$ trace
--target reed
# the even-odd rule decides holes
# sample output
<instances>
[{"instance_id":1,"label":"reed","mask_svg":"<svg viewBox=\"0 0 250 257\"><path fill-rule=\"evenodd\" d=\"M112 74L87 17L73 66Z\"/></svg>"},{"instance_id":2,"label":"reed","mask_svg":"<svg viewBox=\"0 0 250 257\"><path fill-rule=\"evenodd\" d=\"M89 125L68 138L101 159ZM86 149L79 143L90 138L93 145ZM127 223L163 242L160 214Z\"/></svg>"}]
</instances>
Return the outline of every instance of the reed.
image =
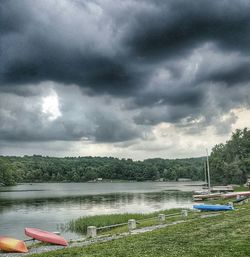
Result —
<instances>
[{"instance_id":1,"label":"reed","mask_svg":"<svg viewBox=\"0 0 250 257\"><path fill-rule=\"evenodd\" d=\"M73 232L75 232L79 234L85 234L88 226L92 226L101 227L124 223L128 222L129 219L134 219L138 221L150 218L157 217L159 213L169 214L179 212L180 214L181 210L182 209L170 209L172 210L167 210L155 212L147 214L137 213L113 214L105 215L101 215L89 216L81 217L75 220L70 221L69 226L69 230Z\"/></svg>"}]
</instances>

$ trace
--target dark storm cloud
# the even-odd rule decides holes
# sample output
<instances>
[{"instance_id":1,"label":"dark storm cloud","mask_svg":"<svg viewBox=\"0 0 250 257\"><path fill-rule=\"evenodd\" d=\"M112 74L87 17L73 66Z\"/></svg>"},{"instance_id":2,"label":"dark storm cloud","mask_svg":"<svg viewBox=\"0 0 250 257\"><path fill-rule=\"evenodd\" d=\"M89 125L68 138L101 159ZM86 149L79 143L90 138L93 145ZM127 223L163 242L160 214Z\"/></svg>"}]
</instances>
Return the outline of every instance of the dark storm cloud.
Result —
<instances>
[{"instance_id":1,"label":"dark storm cloud","mask_svg":"<svg viewBox=\"0 0 250 257\"><path fill-rule=\"evenodd\" d=\"M183 119L187 117L192 120L199 116L200 112L200 108L196 108L191 106L179 105L181 106L157 106L149 108L147 107L142 109L139 114L135 117L135 122L138 124L156 125L162 122L168 122L173 123L177 125Z\"/></svg>"},{"instance_id":2,"label":"dark storm cloud","mask_svg":"<svg viewBox=\"0 0 250 257\"><path fill-rule=\"evenodd\" d=\"M204 78L203 79L208 81L217 82L223 82L230 86L237 86L237 83L241 83L248 82L250 81L250 62L245 62L243 63L235 64L234 67L228 68L229 69L219 70L215 71Z\"/></svg>"},{"instance_id":3,"label":"dark storm cloud","mask_svg":"<svg viewBox=\"0 0 250 257\"><path fill-rule=\"evenodd\" d=\"M8 95L10 101L0 104L0 138L7 140L39 141L44 140L76 140L85 139L100 142L119 142L141 137L141 125L151 126L164 122L168 122L191 131L201 130L208 125L215 124L219 133L225 132L236 119L232 118L222 122L219 117L238 107L249 107L250 58L250 2L242 0L236 1L186 1L182 0L154 1L145 0L139 1L77 1L64 0L58 1L49 0L37 1L25 0L21 1L3 0L0 4L0 90L2 96ZM40 98L45 96L48 88L46 82L58 83L54 91L61 91L61 109L62 115L50 123L41 109L42 104L34 104ZM120 101L120 108L109 103L105 110L106 103L101 100L102 106L95 110L88 107L83 98L72 104L78 96L62 93L74 84L90 97L89 104L94 105L104 96L111 96ZM30 108L27 99L33 99L34 108ZM63 102L67 98L68 103Z\"/></svg>"},{"instance_id":4,"label":"dark storm cloud","mask_svg":"<svg viewBox=\"0 0 250 257\"><path fill-rule=\"evenodd\" d=\"M70 22L65 22L65 27L63 27L64 19L63 14L58 13L53 17L55 10L49 10L45 8L46 4L34 5L34 9L29 6L30 1L24 1L22 6L21 6L14 1L4 1L1 5L1 11L4 15L1 18L2 29L1 30L0 47L2 59L0 71L0 81L2 85L15 85L29 83L37 83L50 80L66 84L76 84L82 87L89 89L92 94L110 93L116 95L126 95L135 87L142 82L146 74L142 75L140 71L130 66L130 61L127 56L115 49L119 47L115 41L111 27L105 25L108 19L105 16L96 21L94 15L96 14L90 14L85 5L79 6L76 2L68 1L63 1L64 4L69 5L73 12L79 12L77 17L72 16ZM56 8L55 2L44 2L52 8ZM43 15L46 17L41 17L43 11L48 11ZM109 26L116 26L114 22ZM80 30L77 32L71 32L76 30ZM17 20L13 21L14 16Z\"/></svg>"},{"instance_id":5,"label":"dark storm cloud","mask_svg":"<svg viewBox=\"0 0 250 257\"><path fill-rule=\"evenodd\" d=\"M77 95L78 91L73 88L71 91L71 97L75 99L73 104L71 99L60 102L61 112L55 119L52 113L48 113L42 110L43 102L40 95L27 96L15 95L8 93L2 93L0 96L0 140L11 141L28 141L32 142L37 141L51 141L55 140L60 141L75 141L84 140L92 142L118 142L130 140L141 137L141 132L134 126L128 122L127 125L125 118L113 111L109 105L104 106L105 101L101 98L92 98L87 97L83 98L81 95ZM67 98L64 96L69 94L67 90L65 92L60 88L60 97ZM45 97L47 94L43 92Z\"/></svg>"},{"instance_id":6,"label":"dark storm cloud","mask_svg":"<svg viewBox=\"0 0 250 257\"><path fill-rule=\"evenodd\" d=\"M223 50L231 49L249 52L250 32L249 23L250 19L249 12L250 2L248 1L221 1L179 1L172 0L168 1L157 1L155 11L146 15L142 12L136 19L133 31L128 37L129 44L135 55L145 58L162 58L164 54L171 57L182 56L186 54L194 48L205 42L216 42Z\"/></svg>"},{"instance_id":7,"label":"dark storm cloud","mask_svg":"<svg viewBox=\"0 0 250 257\"><path fill-rule=\"evenodd\" d=\"M140 76L131 71L123 65L108 58L104 58L95 56L86 57L77 55L75 58L71 56L65 56L65 53L55 53L59 50L54 50L53 54L49 54L49 57L47 56L48 52L34 58L39 60L30 60L26 63L19 63L17 62L8 68L4 75L4 79L3 83L15 84L20 83L37 83L46 80L50 80L68 84L73 83L89 89L92 93L94 90L94 94L111 93L115 95L127 95L128 88L131 88L136 81L136 77ZM54 56L55 54L59 56Z\"/></svg>"},{"instance_id":8,"label":"dark storm cloud","mask_svg":"<svg viewBox=\"0 0 250 257\"><path fill-rule=\"evenodd\" d=\"M26 23L29 19L28 19L22 15L20 15L20 10L19 5L21 3L16 2L16 5L12 4L10 4L8 0L1 0L0 5L0 31L2 35L21 31L24 27Z\"/></svg>"},{"instance_id":9,"label":"dark storm cloud","mask_svg":"<svg viewBox=\"0 0 250 257\"><path fill-rule=\"evenodd\" d=\"M177 84L175 88L170 88L166 91L152 92L152 91L144 93L143 92L139 95L136 98L134 104L134 108L150 106L166 106L164 105L173 106L179 106L183 105L192 106L200 106L201 102L203 101L204 93L200 88L191 88L193 87L187 88L179 86L179 88Z\"/></svg>"},{"instance_id":10,"label":"dark storm cloud","mask_svg":"<svg viewBox=\"0 0 250 257\"><path fill-rule=\"evenodd\" d=\"M175 124L175 126L185 129L186 133L192 134L197 133L203 130L208 126L214 126L218 134L230 131L231 126L235 123L237 119L234 114L229 111L239 107L250 108L250 99L249 84L229 88L226 84L213 85L205 84L201 86L205 89L199 105L181 103L178 105L157 105L141 108L138 114L134 117L135 123L140 124L155 125L164 122ZM230 113L229 117L225 119L220 118Z\"/></svg>"},{"instance_id":11,"label":"dark storm cloud","mask_svg":"<svg viewBox=\"0 0 250 257\"><path fill-rule=\"evenodd\" d=\"M63 6L56 6L53 2L46 1L42 4L26 1L19 3L11 0L1 2L0 6L1 16L1 47L2 59L1 78L2 84L12 84L35 83L46 80L50 80L68 84L75 84L89 88L96 93L105 93L126 95L130 94L145 84L145 79L149 74L146 62L155 63L157 57L157 62L171 58L180 58L202 44L210 41L214 42L222 49L241 51L249 53L250 37L249 25L250 20L249 9L250 5L249 1L219 1L215 2L207 1L158 1L154 3L147 1L134 1L132 6L124 4L124 9L120 8L115 16L113 8L99 2L94 2L104 13L97 21L92 17L96 14L89 14L87 3L92 2L70 1L63 1L65 8L74 9L71 13L71 22L63 24L63 12L60 17L59 9ZM121 18L127 13L127 9L136 6L126 19ZM101 37L96 37L90 32L97 29ZM111 49L98 46L109 42ZM79 20L78 15L83 17L89 15L89 20ZM79 13L74 17L75 8ZM72 33L75 29L79 33ZM84 21L89 23L82 25ZM102 25L101 30L97 28ZM50 8L55 8L51 12ZM242 76L238 76L240 81ZM114 14L114 17L108 16Z\"/></svg>"},{"instance_id":12,"label":"dark storm cloud","mask_svg":"<svg viewBox=\"0 0 250 257\"><path fill-rule=\"evenodd\" d=\"M98 142L118 142L131 140L136 138L141 137L141 133L132 126L121 121L113 117L103 117L102 115L98 117L98 121L99 125L97 127L95 131L95 140Z\"/></svg>"}]
</instances>

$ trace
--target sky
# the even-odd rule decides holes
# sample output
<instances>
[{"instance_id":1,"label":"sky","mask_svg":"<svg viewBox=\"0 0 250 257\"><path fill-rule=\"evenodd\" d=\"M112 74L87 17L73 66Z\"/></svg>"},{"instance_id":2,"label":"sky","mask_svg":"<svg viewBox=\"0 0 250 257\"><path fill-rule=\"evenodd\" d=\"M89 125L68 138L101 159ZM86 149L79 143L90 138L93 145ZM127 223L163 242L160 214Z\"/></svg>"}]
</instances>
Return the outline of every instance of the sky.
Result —
<instances>
[{"instance_id":1,"label":"sky","mask_svg":"<svg viewBox=\"0 0 250 257\"><path fill-rule=\"evenodd\" d=\"M39 154L51 156L110 156L140 160L148 158L178 158L202 156L216 144L226 142L236 128L250 127L250 0L224 0L218 1L198 0L127 0L123 1L109 0L0 0L0 155L26 155Z\"/></svg>"}]
</instances>

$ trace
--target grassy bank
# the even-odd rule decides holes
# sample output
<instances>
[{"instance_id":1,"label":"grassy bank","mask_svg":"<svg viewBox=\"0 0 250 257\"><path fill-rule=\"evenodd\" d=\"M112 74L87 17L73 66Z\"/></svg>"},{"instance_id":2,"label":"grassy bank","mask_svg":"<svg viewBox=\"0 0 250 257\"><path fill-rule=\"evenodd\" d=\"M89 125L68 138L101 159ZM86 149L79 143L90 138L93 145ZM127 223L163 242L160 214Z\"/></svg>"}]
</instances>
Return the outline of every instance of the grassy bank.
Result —
<instances>
[{"instance_id":1,"label":"grassy bank","mask_svg":"<svg viewBox=\"0 0 250 257\"><path fill-rule=\"evenodd\" d=\"M234 192L249 191L249 187L248 186L240 185L238 186L234 186L233 189L234 187Z\"/></svg>"},{"instance_id":2,"label":"grassy bank","mask_svg":"<svg viewBox=\"0 0 250 257\"><path fill-rule=\"evenodd\" d=\"M250 227L249 223L250 217L250 203L237 206L235 211L226 212L219 216L200 219L191 219L187 222L138 235L132 235L125 238L109 242L94 244L86 247L72 248L36 255L38 257L49 257L60 256L69 257L73 256L76 257L80 256L91 257L164 257L170 256L173 257L177 256L188 257L246 257L250 256Z\"/></svg>"},{"instance_id":3,"label":"grassy bank","mask_svg":"<svg viewBox=\"0 0 250 257\"><path fill-rule=\"evenodd\" d=\"M73 220L69 223L69 227L72 232L75 232L79 234L86 234L87 228L89 226L95 226L99 228L100 227L108 226L116 224L127 223L129 219L135 219L135 220L140 222L141 225L141 221L147 219L154 218L152 217L157 217L159 213L163 213L167 215L170 215L174 213L180 213L182 209L170 209L172 210L168 210L146 214L135 213L135 214L128 213L124 214L100 215L91 216L87 216L79 218L80 219ZM113 232L117 232L119 230L123 231L122 227L116 229L112 229ZM148 222L147 220L147 224L148 226ZM127 228L126 224L125 227Z\"/></svg>"}]
</instances>

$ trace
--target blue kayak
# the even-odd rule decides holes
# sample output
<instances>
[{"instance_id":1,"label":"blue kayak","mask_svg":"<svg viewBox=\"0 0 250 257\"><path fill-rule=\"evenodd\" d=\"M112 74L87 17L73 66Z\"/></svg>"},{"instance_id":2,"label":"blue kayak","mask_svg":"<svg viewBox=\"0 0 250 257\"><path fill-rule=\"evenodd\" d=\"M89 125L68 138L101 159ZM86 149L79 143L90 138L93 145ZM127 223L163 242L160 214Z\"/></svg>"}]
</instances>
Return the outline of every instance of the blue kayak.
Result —
<instances>
[{"instance_id":1,"label":"blue kayak","mask_svg":"<svg viewBox=\"0 0 250 257\"><path fill-rule=\"evenodd\" d=\"M220 204L216 205L203 204L199 205L193 205L193 208L196 209L204 211L221 211L234 210L234 207L230 205L218 205Z\"/></svg>"}]
</instances>

